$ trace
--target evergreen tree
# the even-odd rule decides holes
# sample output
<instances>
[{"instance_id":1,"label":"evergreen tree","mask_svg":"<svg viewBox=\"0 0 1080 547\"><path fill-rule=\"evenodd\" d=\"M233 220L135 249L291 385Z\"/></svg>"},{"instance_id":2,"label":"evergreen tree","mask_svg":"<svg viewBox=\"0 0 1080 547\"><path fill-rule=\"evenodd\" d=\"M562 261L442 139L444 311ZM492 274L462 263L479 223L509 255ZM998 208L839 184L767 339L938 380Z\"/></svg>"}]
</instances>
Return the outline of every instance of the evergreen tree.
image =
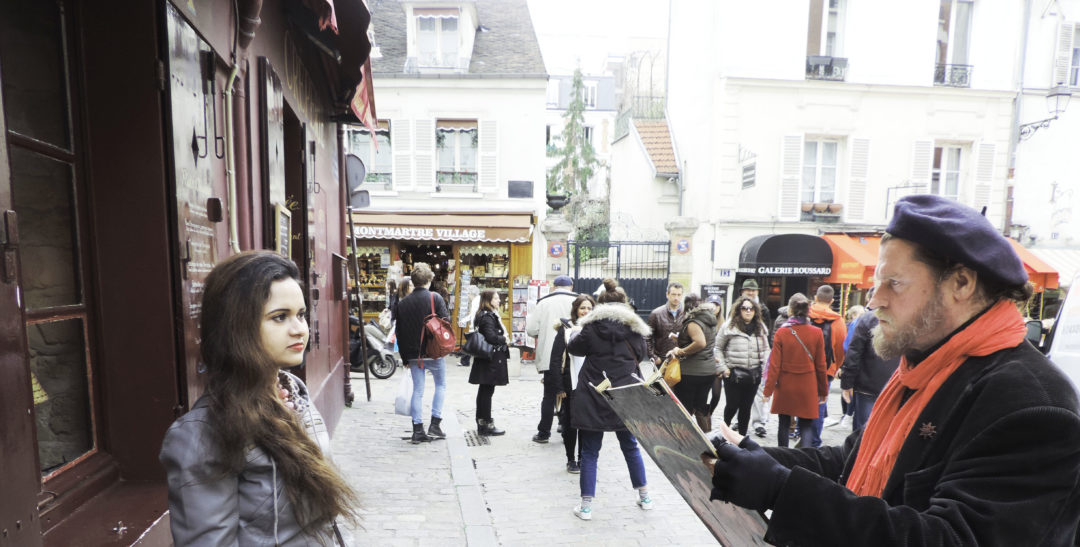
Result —
<instances>
[{"instance_id":1,"label":"evergreen tree","mask_svg":"<svg viewBox=\"0 0 1080 547\"><path fill-rule=\"evenodd\" d=\"M560 159L547 173L547 192L552 194L587 195L587 183L601 163L597 157L591 142L585 138L584 115L585 108L583 76L578 68L574 73L571 94L571 101L563 117L565 122L561 137L557 146L549 152L549 157L556 157Z\"/></svg>"}]
</instances>

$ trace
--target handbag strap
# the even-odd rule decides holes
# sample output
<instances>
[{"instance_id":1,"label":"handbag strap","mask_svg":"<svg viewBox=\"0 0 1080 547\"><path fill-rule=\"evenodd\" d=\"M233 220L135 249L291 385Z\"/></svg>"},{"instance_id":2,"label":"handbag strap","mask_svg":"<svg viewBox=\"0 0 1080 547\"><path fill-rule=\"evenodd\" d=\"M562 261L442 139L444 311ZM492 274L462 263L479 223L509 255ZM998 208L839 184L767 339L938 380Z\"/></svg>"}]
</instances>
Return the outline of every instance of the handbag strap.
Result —
<instances>
[{"instance_id":1,"label":"handbag strap","mask_svg":"<svg viewBox=\"0 0 1080 547\"><path fill-rule=\"evenodd\" d=\"M810 359L812 363L815 361L814 357L805 344L801 340L798 336L796 332L793 328L789 326L789 329L806 352Z\"/></svg>"},{"instance_id":2,"label":"handbag strap","mask_svg":"<svg viewBox=\"0 0 1080 547\"><path fill-rule=\"evenodd\" d=\"M632 356L635 360L639 362L643 361L643 359L639 359L637 356L637 352L629 342L629 340L624 340L624 342L630 350Z\"/></svg>"}]
</instances>

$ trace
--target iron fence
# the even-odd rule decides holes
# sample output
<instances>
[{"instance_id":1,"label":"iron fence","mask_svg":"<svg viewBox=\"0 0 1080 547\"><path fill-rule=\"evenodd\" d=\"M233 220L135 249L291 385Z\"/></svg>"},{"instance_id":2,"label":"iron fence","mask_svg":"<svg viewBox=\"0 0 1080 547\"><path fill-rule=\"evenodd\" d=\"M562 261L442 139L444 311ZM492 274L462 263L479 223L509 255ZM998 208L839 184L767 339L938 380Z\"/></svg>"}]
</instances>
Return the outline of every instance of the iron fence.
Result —
<instances>
[{"instance_id":1,"label":"iron fence","mask_svg":"<svg viewBox=\"0 0 1080 547\"><path fill-rule=\"evenodd\" d=\"M604 278L615 278L623 288L640 316L646 318L652 309L664 303L670 268L670 242L569 241L567 247L567 270L574 279L574 292L592 294L598 290Z\"/></svg>"}]
</instances>

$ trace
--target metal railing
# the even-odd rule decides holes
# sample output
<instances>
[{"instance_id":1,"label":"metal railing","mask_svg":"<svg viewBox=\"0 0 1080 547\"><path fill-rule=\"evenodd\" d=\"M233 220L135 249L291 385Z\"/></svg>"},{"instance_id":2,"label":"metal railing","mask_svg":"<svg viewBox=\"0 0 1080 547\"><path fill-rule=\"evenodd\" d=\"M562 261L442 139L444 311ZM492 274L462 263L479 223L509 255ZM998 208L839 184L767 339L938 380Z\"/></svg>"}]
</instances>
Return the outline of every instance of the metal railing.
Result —
<instances>
[{"instance_id":1,"label":"metal railing","mask_svg":"<svg viewBox=\"0 0 1080 547\"><path fill-rule=\"evenodd\" d=\"M469 193L477 191L478 175L476 172L436 171L436 191L441 192Z\"/></svg>"},{"instance_id":2,"label":"metal railing","mask_svg":"<svg viewBox=\"0 0 1080 547\"><path fill-rule=\"evenodd\" d=\"M970 81L973 65L938 64L935 66L934 81L935 85L954 87L970 87Z\"/></svg>"},{"instance_id":3,"label":"metal railing","mask_svg":"<svg viewBox=\"0 0 1080 547\"><path fill-rule=\"evenodd\" d=\"M806 65L806 78L819 80L844 81L848 62L846 58L833 57L829 56L807 56Z\"/></svg>"},{"instance_id":4,"label":"metal railing","mask_svg":"<svg viewBox=\"0 0 1080 547\"><path fill-rule=\"evenodd\" d=\"M659 96L635 96L630 99L629 110L633 118L644 119L663 119L665 114L665 97Z\"/></svg>"}]
</instances>

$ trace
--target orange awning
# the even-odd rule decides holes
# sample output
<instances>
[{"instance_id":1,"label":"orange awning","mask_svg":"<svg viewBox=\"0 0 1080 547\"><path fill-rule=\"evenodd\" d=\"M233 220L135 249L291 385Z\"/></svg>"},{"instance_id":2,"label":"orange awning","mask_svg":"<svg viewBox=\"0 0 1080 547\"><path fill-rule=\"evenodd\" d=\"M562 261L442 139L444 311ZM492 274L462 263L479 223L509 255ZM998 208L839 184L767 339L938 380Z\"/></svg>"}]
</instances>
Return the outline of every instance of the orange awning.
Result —
<instances>
[{"instance_id":1,"label":"orange awning","mask_svg":"<svg viewBox=\"0 0 1080 547\"><path fill-rule=\"evenodd\" d=\"M881 238L877 235L852 235L837 233L820 236L829 244L833 254L833 262L832 273L823 280L827 283L842 284L853 284L862 289L867 289L873 286L873 276L876 266Z\"/></svg>"},{"instance_id":2,"label":"orange awning","mask_svg":"<svg viewBox=\"0 0 1080 547\"><path fill-rule=\"evenodd\" d=\"M1029 279L1035 288L1035 292L1041 292L1047 289L1055 289L1059 287L1059 275L1056 270L1037 257L1019 243L1010 237L1008 242L1010 242L1022 261L1029 277Z\"/></svg>"}]
</instances>

